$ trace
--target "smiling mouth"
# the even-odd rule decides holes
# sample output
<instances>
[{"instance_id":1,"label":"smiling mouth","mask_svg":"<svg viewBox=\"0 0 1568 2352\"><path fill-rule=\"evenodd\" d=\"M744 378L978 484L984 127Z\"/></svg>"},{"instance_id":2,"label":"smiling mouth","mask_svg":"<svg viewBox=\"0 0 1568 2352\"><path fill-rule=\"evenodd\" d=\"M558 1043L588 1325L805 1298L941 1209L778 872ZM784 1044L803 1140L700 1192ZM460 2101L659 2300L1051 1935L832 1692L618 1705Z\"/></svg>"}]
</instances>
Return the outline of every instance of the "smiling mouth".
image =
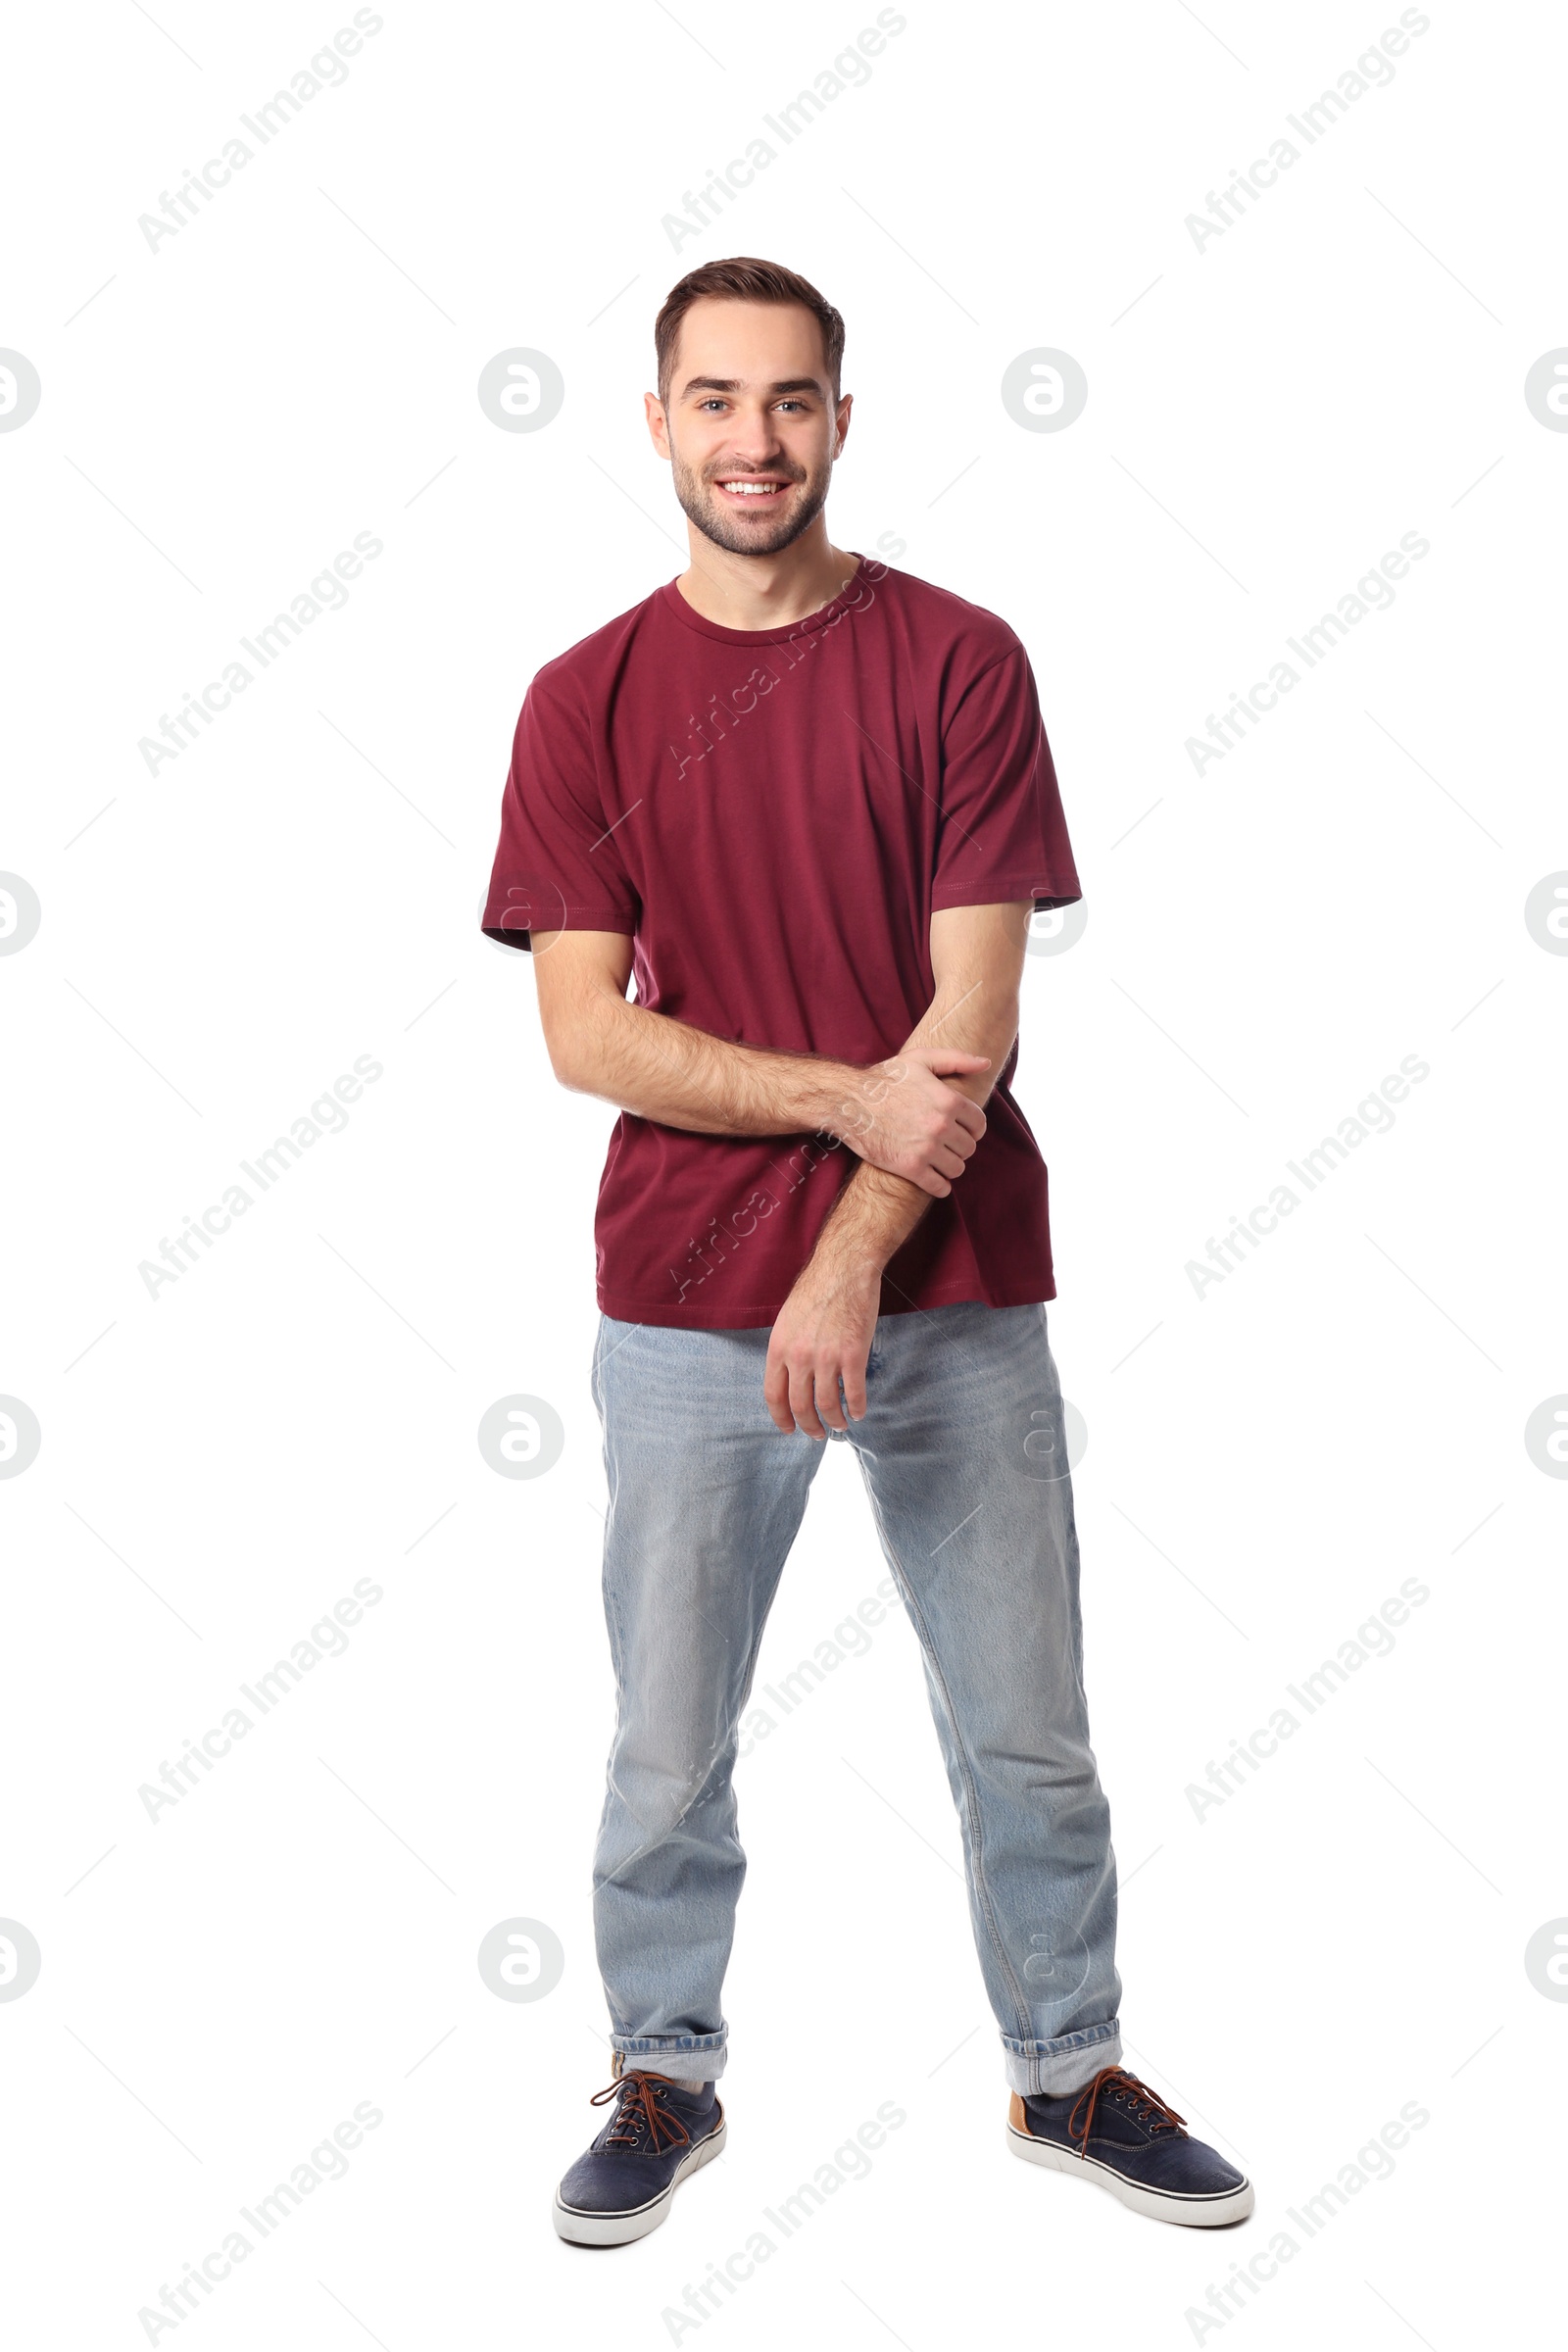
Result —
<instances>
[{"instance_id":1,"label":"smiling mouth","mask_svg":"<svg viewBox=\"0 0 1568 2352\"><path fill-rule=\"evenodd\" d=\"M770 498L775 498L792 486L787 482L771 478L746 477L722 477L716 482L717 487L739 503L763 504Z\"/></svg>"}]
</instances>

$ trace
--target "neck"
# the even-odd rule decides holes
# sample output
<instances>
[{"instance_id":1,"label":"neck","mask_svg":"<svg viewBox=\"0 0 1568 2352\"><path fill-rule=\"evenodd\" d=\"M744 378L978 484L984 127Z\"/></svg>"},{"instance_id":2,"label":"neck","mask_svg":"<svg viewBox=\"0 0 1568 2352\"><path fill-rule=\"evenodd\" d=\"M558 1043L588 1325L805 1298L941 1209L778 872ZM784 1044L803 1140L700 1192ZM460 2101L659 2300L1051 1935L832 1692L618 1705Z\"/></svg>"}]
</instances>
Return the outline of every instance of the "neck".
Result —
<instances>
[{"instance_id":1,"label":"neck","mask_svg":"<svg viewBox=\"0 0 1568 2352\"><path fill-rule=\"evenodd\" d=\"M838 596L857 572L857 558L829 543L824 518L819 514L802 537L774 556L746 556L724 551L688 523L690 566L676 581L677 590L696 612L719 625L745 630L786 627L815 612Z\"/></svg>"}]
</instances>

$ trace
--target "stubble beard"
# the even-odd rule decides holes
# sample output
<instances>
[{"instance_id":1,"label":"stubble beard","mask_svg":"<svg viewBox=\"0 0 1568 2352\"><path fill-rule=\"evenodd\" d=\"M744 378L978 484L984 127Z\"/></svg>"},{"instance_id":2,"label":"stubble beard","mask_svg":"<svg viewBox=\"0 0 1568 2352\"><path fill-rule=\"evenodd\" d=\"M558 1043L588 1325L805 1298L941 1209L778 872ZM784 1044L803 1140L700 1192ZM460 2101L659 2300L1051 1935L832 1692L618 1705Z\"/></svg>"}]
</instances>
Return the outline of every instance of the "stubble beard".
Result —
<instances>
[{"instance_id":1,"label":"stubble beard","mask_svg":"<svg viewBox=\"0 0 1568 2352\"><path fill-rule=\"evenodd\" d=\"M692 524L717 548L743 556L770 556L787 548L808 530L824 509L830 482L830 466L824 466L819 475L805 475L803 487L791 494L789 511L766 530L744 525L719 507L707 482L671 449L673 485L679 504ZM733 478L742 478L743 468Z\"/></svg>"}]
</instances>

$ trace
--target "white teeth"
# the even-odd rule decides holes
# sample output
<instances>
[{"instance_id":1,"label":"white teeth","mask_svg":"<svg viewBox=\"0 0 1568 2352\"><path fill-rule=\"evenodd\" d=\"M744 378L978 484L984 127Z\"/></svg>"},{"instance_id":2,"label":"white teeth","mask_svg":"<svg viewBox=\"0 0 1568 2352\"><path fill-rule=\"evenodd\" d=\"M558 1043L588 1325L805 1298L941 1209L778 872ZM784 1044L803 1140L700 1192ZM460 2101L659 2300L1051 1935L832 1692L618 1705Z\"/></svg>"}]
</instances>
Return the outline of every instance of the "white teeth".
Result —
<instances>
[{"instance_id":1,"label":"white teeth","mask_svg":"<svg viewBox=\"0 0 1568 2352\"><path fill-rule=\"evenodd\" d=\"M750 496L776 494L781 485L766 483L753 483L741 480L728 482L721 485L732 493Z\"/></svg>"}]
</instances>

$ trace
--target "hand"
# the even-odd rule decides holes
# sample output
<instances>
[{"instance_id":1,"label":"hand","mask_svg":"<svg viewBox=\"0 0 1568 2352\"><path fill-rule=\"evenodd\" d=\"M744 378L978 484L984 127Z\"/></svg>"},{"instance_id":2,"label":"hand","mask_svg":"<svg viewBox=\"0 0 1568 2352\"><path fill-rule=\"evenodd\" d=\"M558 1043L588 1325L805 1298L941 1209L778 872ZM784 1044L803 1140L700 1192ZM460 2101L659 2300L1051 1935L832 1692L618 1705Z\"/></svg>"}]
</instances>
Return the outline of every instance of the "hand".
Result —
<instances>
[{"instance_id":1,"label":"hand","mask_svg":"<svg viewBox=\"0 0 1568 2352\"><path fill-rule=\"evenodd\" d=\"M824 1421L835 1430L846 1431L845 1402L852 1418L862 1419L866 1410L865 1369L877 1318L881 1278L879 1265L863 1262L852 1264L824 1256L811 1259L798 1278L771 1331L764 1380L764 1397L771 1417L784 1434L802 1433L825 1441Z\"/></svg>"},{"instance_id":2,"label":"hand","mask_svg":"<svg viewBox=\"0 0 1568 2352\"><path fill-rule=\"evenodd\" d=\"M946 1199L986 1131L985 1113L968 1097L943 1082L944 1076L972 1076L991 1067L989 1057L940 1049L913 1047L862 1072L859 1083L837 1106L829 1129L867 1162L913 1183L933 1197Z\"/></svg>"}]
</instances>

